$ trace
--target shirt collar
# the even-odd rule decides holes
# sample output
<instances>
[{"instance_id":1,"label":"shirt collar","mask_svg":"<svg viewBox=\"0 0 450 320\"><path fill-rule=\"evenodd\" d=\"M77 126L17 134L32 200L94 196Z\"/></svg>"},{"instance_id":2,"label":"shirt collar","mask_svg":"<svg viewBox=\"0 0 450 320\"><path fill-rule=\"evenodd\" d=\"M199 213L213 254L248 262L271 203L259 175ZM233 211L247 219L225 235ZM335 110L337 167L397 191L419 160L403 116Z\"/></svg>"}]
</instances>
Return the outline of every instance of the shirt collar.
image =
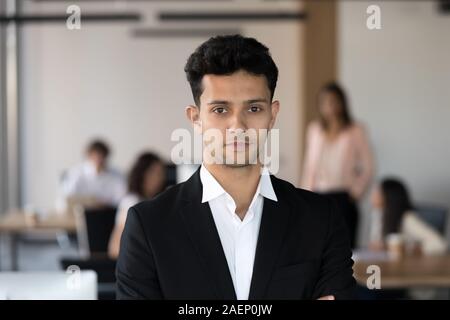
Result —
<instances>
[{"instance_id":1,"label":"shirt collar","mask_svg":"<svg viewBox=\"0 0 450 320\"><path fill-rule=\"evenodd\" d=\"M207 202L227 193L218 182L206 168L202 163L200 171L200 178L203 186L202 203ZM256 194L260 194L264 197L272 200L277 202L277 197L273 188L268 169L265 166L262 171L259 183L257 189Z\"/></svg>"},{"instance_id":2,"label":"shirt collar","mask_svg":"<svg viewBox=\"0 0 450 320\"><path fill-rule=\"evenodd\" d=\"M88 176L96 176L98 175L93 164L91 162L87 161L86 160L83 164L83 168L84 174L86 174Z\"/></svg>"}]
</instances>

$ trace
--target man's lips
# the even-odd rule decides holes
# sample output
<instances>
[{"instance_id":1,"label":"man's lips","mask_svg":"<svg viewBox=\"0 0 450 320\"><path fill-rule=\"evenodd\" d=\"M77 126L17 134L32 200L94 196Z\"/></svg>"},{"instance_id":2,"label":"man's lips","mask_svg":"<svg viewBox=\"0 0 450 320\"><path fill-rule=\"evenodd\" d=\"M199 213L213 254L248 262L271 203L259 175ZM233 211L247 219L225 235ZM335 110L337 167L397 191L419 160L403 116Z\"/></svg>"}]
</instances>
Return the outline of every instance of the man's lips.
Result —
<instances>
[{"instance_id":1,"label":"man's lips","mask_svg":"<svg viewBox=\"0 0 450 320\"><path fill-rule=\"evenodd\" d=\"M238 151L243 150L244 150L249 147L250 143L246 142L238 142L234 141L236 142L231 142L225 145L226 147L233 148Z\"/></svg>"},{"instance_id":2,"label":"man's lips","mask_svg":"<svg viewBox=\"0 0 450 320\"><path fill-rule=\"evenodd\" d=\"M239 141L234 141L224 144L227 146L234 146L243 145L247 145L247 146L251 144L249 142Z\"/></svg>"}]
</instances>

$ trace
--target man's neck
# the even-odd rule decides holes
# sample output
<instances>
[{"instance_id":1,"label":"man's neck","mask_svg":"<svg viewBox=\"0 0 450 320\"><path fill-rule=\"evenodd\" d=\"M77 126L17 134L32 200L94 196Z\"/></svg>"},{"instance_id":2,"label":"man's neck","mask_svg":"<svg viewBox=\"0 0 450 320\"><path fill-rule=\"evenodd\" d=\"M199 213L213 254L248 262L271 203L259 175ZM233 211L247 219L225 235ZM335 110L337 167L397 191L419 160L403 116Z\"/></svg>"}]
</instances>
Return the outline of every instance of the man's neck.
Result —
<instances>
[{"instance_id":1,"label":"man's neck","mask_svg":"<svg viewBox=\"0 0 450 320\"><path fill-rule=\"evenodd\" d=\"M215 164L203 164L206 168L213 176L227 193L232 197L236 204L236 212L241 219L243 220L255 193L261 176L261 166L257 164L239 167L235 167Z\"/></svg>"},{"instance_id":2,"label":"man's neck","mask_svg":"<svg viewBox=\"0 0 450 320\"><path fill-rule=\"evenodd\" d=\"M95 171L97 175L99 175L106 171L106 170L105 166L99 166L95 168Z\"/></svg>"}]
</instances>

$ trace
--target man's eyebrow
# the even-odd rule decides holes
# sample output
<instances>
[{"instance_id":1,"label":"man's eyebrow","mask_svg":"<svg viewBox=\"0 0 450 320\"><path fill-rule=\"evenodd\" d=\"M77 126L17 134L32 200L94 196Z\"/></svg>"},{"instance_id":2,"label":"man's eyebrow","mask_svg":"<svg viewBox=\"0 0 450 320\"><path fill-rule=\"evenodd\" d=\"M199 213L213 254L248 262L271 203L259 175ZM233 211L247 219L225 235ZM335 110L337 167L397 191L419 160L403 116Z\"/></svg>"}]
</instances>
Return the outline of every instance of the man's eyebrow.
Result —
<instances>
[{"instance_id":1,"label":"man's eyebrow","mask_svg":"<svg viewBox=\"0 0 450 320\"><path fill-rule=\"evenodd\" d=\"M267 99L263 98L255 98L253 99L245 100L244 102L245 104L260 103L269 103L269 101ZM209 105L215 105L219 104L228 105L230 104L230 102L226 100L214 100L207 103Z\"/></svg>"},{"instance_id":2,"label":"man's eyebrow","mask_svg":"<svg viewBox=\"0 0 450 320\"><path fill-rule=\"evenodd\" d=\"M269 101L267 99L263 98L258 98L254 99L246 100L245 103L249 104L261 102L265 103L269 103Z\"/></svg>"},{"instance_id":3,"label":"man's eyebrow","mask_svg":"<svg viewBox=\"0 0 450 320\"><path fill-rule=\"evenodd\" d=\"M229 101L223 100L213 100L213 101L206 103L209 105L224 104L229 104Z\"/></svg>"}]
</instances>

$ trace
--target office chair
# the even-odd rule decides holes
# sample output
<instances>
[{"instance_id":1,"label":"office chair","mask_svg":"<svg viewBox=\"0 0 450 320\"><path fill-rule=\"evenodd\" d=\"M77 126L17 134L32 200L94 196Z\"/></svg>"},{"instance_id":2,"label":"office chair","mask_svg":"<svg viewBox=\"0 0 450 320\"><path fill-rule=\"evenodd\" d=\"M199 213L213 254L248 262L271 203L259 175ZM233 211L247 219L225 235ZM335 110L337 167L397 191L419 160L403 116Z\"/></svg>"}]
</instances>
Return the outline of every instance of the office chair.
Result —
<instances>
[{"instance_id":1,"label":"office chair","mask_svg":"<svg viewBox=\"0 0 450 320\"><path fill-rule=\"evenodd\" d=\"M415 211L418 216L425 222L438 231L441 235L445 235L446 231L448 208L441 206L433 204L426 204L422 203L424 204L419 204L415 206Z\"/></svg>"},{"instance_id":2,"label":"office chair","mask_svg":"<svg viewBox=\"0 0 450 320\"><path fill-rule=\"evenodd\" d=\"M116 261L108 257L107 251L110 238L115 222L116 208L109 207L96 209L90 209L77 206L74 211L76 216L78 241L80 257L65 257L60 260L61 267L66 270L69 266L74 265L78 266L82 270L93 270L97 273L98 279L98 297L100 300L107 299L115 299L115 284L116 280L115 275Z\"/></svg>"}]
</instances>

